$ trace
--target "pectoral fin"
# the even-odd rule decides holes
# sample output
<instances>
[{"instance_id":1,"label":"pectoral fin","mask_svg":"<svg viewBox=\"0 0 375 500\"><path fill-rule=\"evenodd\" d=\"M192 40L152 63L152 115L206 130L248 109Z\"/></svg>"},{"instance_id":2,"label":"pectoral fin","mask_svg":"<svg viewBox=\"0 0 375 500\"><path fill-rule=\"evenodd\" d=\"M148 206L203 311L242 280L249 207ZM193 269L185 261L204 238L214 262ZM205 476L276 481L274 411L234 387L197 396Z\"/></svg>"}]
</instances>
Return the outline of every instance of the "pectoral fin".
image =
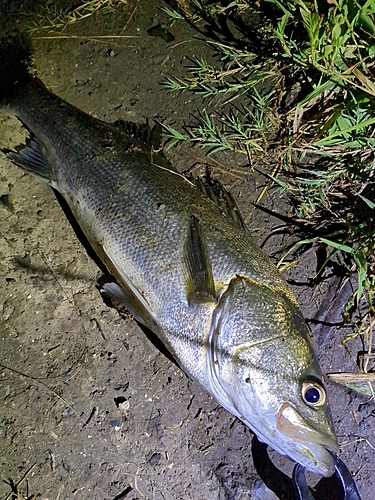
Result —
<instances>
[{"instance_id":1,"label":"pectoral fin","mask_svg":"<svg viewBox=\"0 0 375 500\"><path fill-rule=\"evenodd\" d=\"M215 289L210 259L206 243L200 222L196 217L192 216L190 222L187 233L184 249L184 253L183 257L186 282L186 295L189 305L199 305L203 303L211 302L215 302Z\"/></svg>"}]
</instances>

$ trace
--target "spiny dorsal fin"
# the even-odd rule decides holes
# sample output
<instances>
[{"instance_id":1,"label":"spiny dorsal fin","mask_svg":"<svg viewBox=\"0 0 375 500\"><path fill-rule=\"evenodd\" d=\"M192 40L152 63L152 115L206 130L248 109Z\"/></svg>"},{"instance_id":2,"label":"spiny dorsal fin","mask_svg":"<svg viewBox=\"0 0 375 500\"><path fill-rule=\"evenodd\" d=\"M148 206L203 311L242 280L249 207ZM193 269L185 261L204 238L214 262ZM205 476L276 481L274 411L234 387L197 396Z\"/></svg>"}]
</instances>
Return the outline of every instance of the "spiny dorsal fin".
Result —
<instances>
[{"instance_id":1,"label":"spiny dorsal fin","mask_svg":"<svg viewBox=\"0 0 375 500\"><path fill-rule=\"evenodd\" d=\"M151 163L155 164L172 171L178 172L172 164L167 159L161 151L161 137L162 127L157 121L152 128L150 126L148 122L139 124L129 121L122 120L120 119L112 124L131 137L137 140L144 149Z\"/></svg>"},{"instance_id":2,"label":"spiny dorsal fin","mask_svg":"<svg viewBox=\"0 0 375 500\"><path fill-rule=\"evenodd\" d=\"M240 228L246 232L249 232L233 197L223 186L219 181L211 178L208 170L207 170L204 177L194 179L193 181L198 188L214 202L216 203L224 215L232 219Z\"/></svg>"},{"instance_id":3,"label":"spiny dorsal fin","mask_svg":"<svg viewBox=\"0 0 375 500\"><path fill-rule=\"evenodd\" d=\"M211 302L215 302L215 289L211 265L208 250L200 222L195 216L191 216L184 247L184 256L183 254L186 282L186 295L189 305L199 305L203 303Z\"/></svg>"},{"instance_id":4,"label":"spiny dorsal fin","mask_svg":"<svg viewBox=\"0 0 375 500\"><path fill-rule=\"evenodd\" d=\"M161 127L159 124L155 123L154 127L151 128L148 122L140 124L137 124L133 122L120 119L113 123L113 125L146 146L155 150L159 150L161 142L160 140L161 136Z\"/></svg>"}]
</instances>

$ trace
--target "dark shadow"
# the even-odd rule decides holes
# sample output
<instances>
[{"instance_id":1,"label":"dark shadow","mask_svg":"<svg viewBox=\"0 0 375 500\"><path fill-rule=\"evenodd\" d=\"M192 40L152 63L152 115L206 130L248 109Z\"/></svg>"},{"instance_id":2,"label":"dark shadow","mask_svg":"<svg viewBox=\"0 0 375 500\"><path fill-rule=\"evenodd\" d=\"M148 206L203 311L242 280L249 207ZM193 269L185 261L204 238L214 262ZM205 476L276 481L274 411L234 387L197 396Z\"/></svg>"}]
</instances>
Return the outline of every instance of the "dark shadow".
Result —
<instances>
[{"instance_id":1,"label":"dark shadow","mask_svg":"<svg viewBox=\"0 0 375 500\"><path fill-rule=\"evenodd\" d=\"M276 467L269 458L267 451L267 445L259 441L255 434L252 440L252 453L255 469L266 486L276 494L280 500L295 500L293 483L291 478L290 478Z\"/></svg>"},{"instance_id":2,"label":"dark shadow","mask_svg":"<svg viewBox=\"0 0 375 500\"><path fill-rule=\"evenodd\" d=\"M252 442L252 452L254 464L258 474L267 487L275 493L280 500L295 500L296 498L294 491L294 487L292 479L278 469L272 462L267 453L267 445L259 441L254 434ZM328 478L323 478L311 489L314 500L344 500L345 494L341 483L336 474Z\"/></svg>"},{"instance_id":3,"label":"dark shadow","mask_svg":"<svg viewBox=\"0 0 375 500\"><path fill-rule=\"evenodd\" d=\"M157 349L166 357L179 368L183 371L173 356L164 344L159 338L156 334L143 325L141 323L137 322L138 326L142 329L143 332L156 349Z\"/></svg>"}]
</instances>

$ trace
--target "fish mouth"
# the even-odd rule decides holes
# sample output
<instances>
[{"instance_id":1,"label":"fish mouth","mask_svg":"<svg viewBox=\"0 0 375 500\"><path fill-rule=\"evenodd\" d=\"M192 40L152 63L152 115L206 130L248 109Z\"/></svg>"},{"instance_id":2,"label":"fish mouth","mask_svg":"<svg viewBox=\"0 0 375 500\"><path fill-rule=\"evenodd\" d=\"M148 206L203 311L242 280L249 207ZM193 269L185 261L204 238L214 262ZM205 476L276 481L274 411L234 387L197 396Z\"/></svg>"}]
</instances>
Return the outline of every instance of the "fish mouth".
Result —
<instances>
[{"instance_id":1,"label":"fish mouth","mask_svg":"<svg viewBox=\"0 0 375 500\"><path fill-rule=\"evenodd\" d=\"M306 467L311 470L326 477L330 476L334 473L335 467L334 461L331 454L327 450L338 452L338 444L334 434L325 434L314 429L290 403L284 403L280 408L277 415L276 424L278 431L299 445L300 452L309 463Z\"/></svg>"}]
</instances>

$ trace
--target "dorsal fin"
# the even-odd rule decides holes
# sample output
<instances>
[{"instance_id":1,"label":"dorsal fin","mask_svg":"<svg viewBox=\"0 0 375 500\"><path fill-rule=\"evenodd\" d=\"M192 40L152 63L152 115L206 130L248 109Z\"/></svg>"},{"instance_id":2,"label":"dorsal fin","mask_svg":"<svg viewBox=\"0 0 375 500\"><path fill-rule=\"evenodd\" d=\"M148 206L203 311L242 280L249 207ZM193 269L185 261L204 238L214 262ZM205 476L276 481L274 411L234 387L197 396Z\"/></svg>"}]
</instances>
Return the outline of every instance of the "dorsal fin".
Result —
<instances>
[{"instance_id":1,"label":"dorsal fin","mask_svg":"<svg viewBox=\"0 0 375 500\"><path fill-rule=\"evenodd\" d=\"M139 124L129 121L119 119L113 123L113 125L151 149L152 148L156 151L160 149L161 140L161 126L157 123L151 128L148 122Z\"/></svg>"},{"instance_id":2,"label":"dorsal fin","mask_svg":"<svg viewBox=\"0 0 375 500\"><path fill-rule=\"evenodd\" d=\"M232 219L240 228L248 233L248 229L233 197L218 180L212 179L208 169L207 169L204 177L193 179L194 184L207 196L218 205L223 214Z\"/></svg>"},{"instance_id":3,"label":"dorsal fin","mask_svg":"<svg viewBox=\"0 0 375 500\"><path fill-rule=\"evenodd\" d=\"M178 173L177 169L170 163L161 150L161 137L162 127L157 121L152 128L150 126L148 122L139 124L129 121L121 120L121 119L111 124L131 137L137 140L146 152L151 163L161 166L167 169Z\"/></svg>"}]
</instances>

